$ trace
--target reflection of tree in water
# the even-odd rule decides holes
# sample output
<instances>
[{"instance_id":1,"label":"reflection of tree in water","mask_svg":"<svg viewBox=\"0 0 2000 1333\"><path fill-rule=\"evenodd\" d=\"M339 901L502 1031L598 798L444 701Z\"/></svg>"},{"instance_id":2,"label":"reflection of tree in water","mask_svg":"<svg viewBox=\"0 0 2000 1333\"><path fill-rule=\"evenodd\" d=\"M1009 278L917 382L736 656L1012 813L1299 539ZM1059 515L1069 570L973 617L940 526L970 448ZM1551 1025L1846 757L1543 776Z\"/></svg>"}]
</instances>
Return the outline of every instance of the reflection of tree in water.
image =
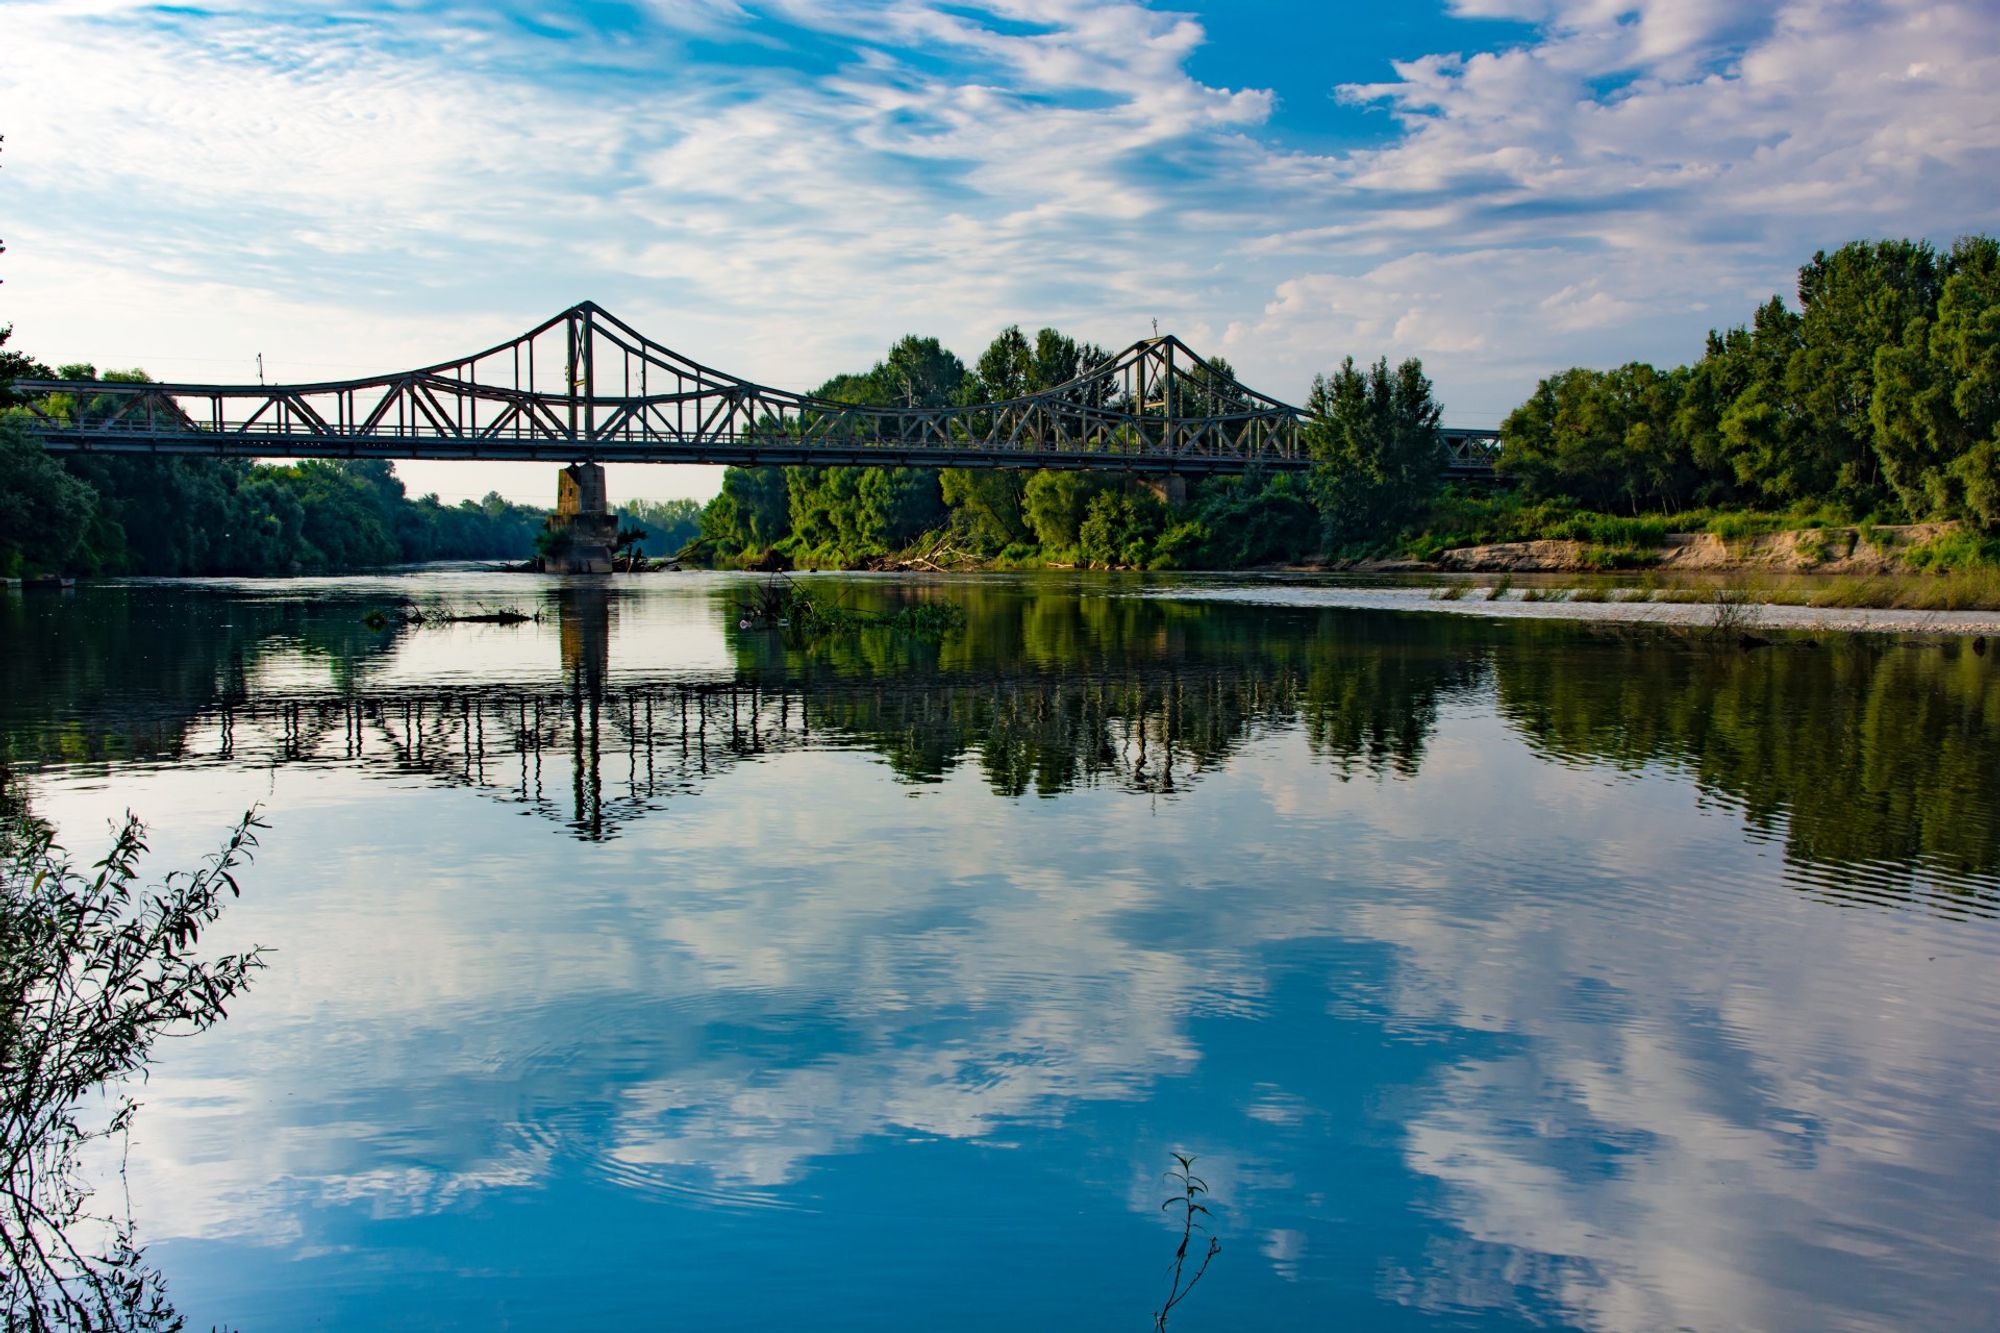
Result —
<instances>
[{"instance_id":1,"label":"reflection of tree in water","mask_svg":"<svg viewBox=\"0 0 2000 1333\"><path fill-rule=\"evenodd\" d=\"M948 597L966 610L966 628L933 639L873 630L809 642L735 624L741 585L716 588L709 605L735 658L732 670L648 681L617 657L621 595L596 584L551 589L544 611L557 619L561 674L523 683L379 688L368 683L399 641L360 629L354 602L246 598L183 588L94 590L92 614L57 598L0 601L13 652L0 655L0 759L27 766L157 755L178 762L340 762L467 787L519 804L587 838L600 838L758 757L813 746L871 750L905 781L937 781L971 764L998 795L1055 795L1082 785L1163 794L1183 792L1260 737L1295 728L1335 776L1415 777L1448 701L1496 698L1503 718L1543 754L1561 763L1671 764L1742 809L1753 828L1783 837L1792 863L1849 876L1858 865L1899 873L1925 868L1973 882L2000 869L2000 816L1989 775L2000 770L2000 673L1992 660L1950 647L1897 647L1869 639L1746 654L1697 651L1668 638L1595 635L1574 626L1185 602L1129 596L1112 583L870 580L819 587L857 609L889 613L914 600ZM275 650L330 662L331 688L275 693L259 684L260 661Z\"/></svg>"},{"instance_id":2,"label":"reflection of tree in water","mask_svg":"<svg viewBox=\"0 0 2000 1333\"><path fill-rule=\"evenodd\" d=\"M2000 670L1959 643L1903 645L1853 635L1818 647L1789 646L1752 653L1686 651L1654 640L1604 637L1578 644L1572 635L1556 651L1514 651L1498 655L1497 689L1502 715L1541 752L1561 762L1609 763L1628 769L1661 762L1686 770L1704 789L1738 805L1753 828L1783 837L1789 860L1842 873L1828 888L1857 896L1908 895L1896 881L1919 869L1941 871L1961 907L1995 910L1994 870L2000 867L2000 818L1993 775L2000 772Z\"/></svg>"},{"instance_id":3,"label":"reflection of tree in water","mask_svg":"<svg viewBox=\"0 0 2000 1333\"><path fill-rule=\"evenodd\" d=\"M1357 636L1338 639L1310 651L1301 711L1307 739L1315 754L1326 760L1344 782L1356 774L1415 777L1437 726L1440 706L1449 697L1471 695L1487 683L1492 638L1459 617L1431 617L1423 632Z\"/></svg>"},{"instance_id":4,"label":"reflection of tree in water","mask_svg":"<svg viewBox=\"0 0 2000 1333\"><path fill-rule=\"evenodd\" d=\"M246 698L258 659L276 648L325 660L336 683L352 681L368 661L385 656L395 640L364 628L357 611L329 617L321 601L305 598L249 599L194 585L92 586L85 595L19 594L0 599L0 763L95 762L178 757L186 723L232 700Z\"/></svg>"}]
</instances>

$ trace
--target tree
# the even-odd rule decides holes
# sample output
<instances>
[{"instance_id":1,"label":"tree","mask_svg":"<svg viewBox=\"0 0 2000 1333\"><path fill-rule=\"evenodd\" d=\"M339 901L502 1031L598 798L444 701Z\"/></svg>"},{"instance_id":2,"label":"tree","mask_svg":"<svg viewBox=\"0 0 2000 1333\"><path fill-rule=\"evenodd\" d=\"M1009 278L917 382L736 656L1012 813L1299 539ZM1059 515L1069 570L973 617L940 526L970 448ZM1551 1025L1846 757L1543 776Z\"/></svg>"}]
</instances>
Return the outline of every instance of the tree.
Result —
<instances>
[{"instance_id":1,"label":"tree","mask_svg":"<svg viewBox=\"0 0 2000 1333\"><path fill-rule=\"evenodd\" d=\"M1081 527L1089 506L1096 496L1115 485L1105 474L1070 470L1055 471L1043 470L1031 474L1023 486L1022 503L1023 516L1035 540L1046 554L1058 554L1076 550Z\"/></svg>"},{"instance_id":2,"label":"tree","mask_svg":"<svg viewBox=\"0 0 2000 1333\"><path fill-rule=\"evenodd\" d=\"M49 367L20 352L7 349L5 345L12 336L12 325L0 326L0 409L23 402L25 398L14 394L12 388L16 379L47 379L54 378Z\"/></svg>"},{"instance_id":3,"label":"tree","mask_svg":"<svg viewBox=\"0 0 2000 1333\"><path fill-rule=\"evenodd\" d=\"M1363 373L1349 356L1334 377L1316 376L1308 397L1305 440L1315 464L1310 481L1330 540L1338 544L1391 533L1414 515L1435 493L1441 483L1445 456L1439 425L1440 410L1418 359L1406 359L1392 374L1384 357Z\"/></svg>"},{"instance_id":4,"label":"tree","mask_svg":"<svg viewBox=\"0 0 2000 1333\"><path fill-rule=\"evenodd\" d=\"M1106 490L1096 495L1089 503L1078 534L1078 551L1093 566L1108 568L1145 568L1151 563L1154 541L1164 525L1165 507L1155 496L1143 493L1137 495Z\"/></svg>"},{"instance_id":5,"label":"tree","mask_svg":"<svg viewBox=\"0 0 2000 1333\"><path fill-rule=\"evenodd\" d=\"M96 511L95 497L89 487L72 476L14 421L0 416L0 573L13 575L25 568L61 569L69 566Z\"/></svg>"},{"instance_id":6,"label":"tree","mask_svg":"<svg viewBox=\"0 0 2000 1333\"><path fill-rule=\"evenodd\" d=\"M1681 369L1664 374L1643 363L1632 363L1606 373L1577 367L1540 381L1534 394L1503 423L1499 471L1533 497L1568 499L1596 509L1679 508L1691 498L1699 475L1676 422L1680 397L1691 372Z\"/></svg>"},{"instance_id":7,"label":"tree","mask_svg":"<svg viewBox=\"0 0 2000 1333\"><path fill-rule=\"evenodd\" d=\"M1252 473L1239 477L1217 477L1201 483L1192 506L1205 540L1192 558L1211 568L1235 568L1301 558L1316 550L1323 528L1307 479L1292 473Z\"/></svg>"},{"instance_id":8,"label":"tree","mask_svg":"<svg viewBox=\"0 0 2000 1333\"><path fill-rule=\"evenodd\" d=\"M1699 476L1697 498L1708 503L1743 499L1785 502L1802 495L1806 482L1790 465L1793 414L1787 411L1784 385L1787 367L1800 342L1800 317L1775 295L1755 312L1751 326L1709 332L1704 356L1687 372L1673 426ZM1757 406L1754 412L1730 417L1733 408L1748 395Z\"/></svg>"},{"instance_id":9,"label":"tree","mask_svg":"<svg viewBox=\"0 0 2000 1333\"><path fill-rule=\"evenodd\" d=\"M907 335L893 346L887 356L869 373L883 404L909 408L931 408L949 405L961 390L966 377L966 368L957 356L946 350L936 338Z\"/></svg>"},{"instance_id":10,"label":"tree","mask_svg":"<svg viewBox=\"0 0 2000 1333\"><path fill-rule=\"evenodd\" d=\"M1960 240L1944 263L1945 277L1934 316L1911 319L1899 343L1877 349L1871 410L1875 447L1885 476L1905 509L1914 517L1970 517L1989 525L2000 522L2000 514L1990 501L1997 429L2000 425L2000 243L1979 236Z\"/></svg>"},{"instance_id":11,"label":"tree","mask_svg":"<svg viewBox=\"0 0 2000 1333\"><path fill-rule=\"evenodd\" d=\"M789 536L791 529L785 472L781 467L731 468L725 471L721 491L703 511L700 534L715 543L718 549L730 555L770 549Z\"/></svg>"},{"instance_id":12,"label":"tree","mask_svg":"<svg viewBox=\"0 0 2000 1333\"><path fill-rule=\"evenodd\" d=\"M699 501L683 498L660 501L633 500L620 507L620 513L625 521L645 527L661 553L673 555L700 535L703 505ZM489 496L489 501L498 500L498 496Z\"/></svg>"},{"instance_id":13,"label":"tree","mask_svg":"<svg viewBox=\"0 0 2000 1333\"><path fill-rule=\"evenodd\" d=\"M1787 461L1795 471L1798 496L1833 497L1864 508L1891 499L1893 494L1875 449L1872 410L1877 353L1902 342L1912 321L1930 317L1938 304L1940 276L1936 254L1926 242L1904 240L1849 244L1832 253L1819 252L1799 273L1800 341L1786 368L1785 393L1800 427L1791 439L1798 456Z\"/></svg>"},{"instance_id":14,"label":"tree","mask_svg":"<svg viewBox=\"0 0 2000 1333\"><path fill-rule=\"evenodd\" d=\"M147 1263L129 1211L95 1206L85 1165L126 1138L138 1103L115 1089L144 1071L160 1037L197 1033L217 1024L263 964L260 950L203 959L199 945L239 890L237 877L263 824L249 813L206 865L148 887L138 869L147 850L145 827L129 815L105 857L86 870L54 844L51 829L21 812L0 785L0 1123L5 1129L0 1174L0 1305L7 1329L178 1330L185 1325L168 1300L160 1274Z\"/></svg>"},{"instance_id":15,"label":"tree","mask_svg":"<svg viewBox=\"0 0 2000 1333\"><path fill-rule=\"evenodd\" d=\"M1027 474L1013 470L989 469L945 469L940 475L941 494L975 543L992 552L1032 538L1023 508Z\"/></svg>"}]
</instances>

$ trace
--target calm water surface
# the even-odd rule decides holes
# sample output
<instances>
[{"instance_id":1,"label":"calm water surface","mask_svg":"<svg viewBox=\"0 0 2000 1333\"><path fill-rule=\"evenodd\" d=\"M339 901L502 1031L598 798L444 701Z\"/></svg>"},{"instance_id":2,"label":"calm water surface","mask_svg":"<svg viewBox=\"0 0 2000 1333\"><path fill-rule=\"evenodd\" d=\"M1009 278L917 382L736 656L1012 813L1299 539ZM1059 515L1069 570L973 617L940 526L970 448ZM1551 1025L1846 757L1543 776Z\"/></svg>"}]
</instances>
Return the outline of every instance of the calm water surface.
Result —
<instances>
[{"instance_id":1,"label":"calm water surface","mask_svg":"<svg viewBox=\"0 0 2000 1333\"><path fill-rule=\"evenodd\" d=\"M2000 663L1965 646L1828 639L1739 654L1570 625L1180 600L1171 585L1102 579L827 580L855 606L956 599L969 624L933 643L879 634L813 647L737 623L748 580L690 574L583 584L439 572L367 581L128 585L0 595L0 753L79 852L128 806L154 825L157 869L192 861L252 802L273 825L217 946L270 945L272 965L220 1029L170 1046L144 1089L131 1162L135 1211L180 1305L204 1328L1148 1328L1178 1234L1160 1209L1171 1150L1197 1154L1224 1250L1172 1328L2000 1328ZM402 602L539 609L537 623L369 631L364 611Z\"/></svg>"}]
</instances>

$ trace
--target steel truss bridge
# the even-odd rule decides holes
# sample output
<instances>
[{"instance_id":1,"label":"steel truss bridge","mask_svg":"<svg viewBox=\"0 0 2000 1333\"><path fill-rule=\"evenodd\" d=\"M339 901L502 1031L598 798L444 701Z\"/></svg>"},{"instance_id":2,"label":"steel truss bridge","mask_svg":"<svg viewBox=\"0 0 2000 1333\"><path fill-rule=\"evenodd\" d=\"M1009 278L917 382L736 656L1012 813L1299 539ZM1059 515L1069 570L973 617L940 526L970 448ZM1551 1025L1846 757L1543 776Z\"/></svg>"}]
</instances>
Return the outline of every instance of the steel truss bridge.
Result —
<instances>
[{"instance_id":1,"label":"steel truss bridge","mask_svg":"<svg viewBox=\"0 0 2000 1333\"><path fill-rule=\"evenodd\" d=\"M1239 473L1252 466L1294 471L1311 465L1302 440L1303 411L1244 386L1171 335L1143 339L1063 384L1024 397L961 406L857 406L771 388L704 367L639 333L592 302L567 309L524 335L464 359L372 378L272 386L21 379L13 393L29 398L28 427L52 452L269 457L1095 469L1190 475ZM1498 448L1497 431L1446 429L1449 474L1489 477Z\"/></svg>"}]
</instances>

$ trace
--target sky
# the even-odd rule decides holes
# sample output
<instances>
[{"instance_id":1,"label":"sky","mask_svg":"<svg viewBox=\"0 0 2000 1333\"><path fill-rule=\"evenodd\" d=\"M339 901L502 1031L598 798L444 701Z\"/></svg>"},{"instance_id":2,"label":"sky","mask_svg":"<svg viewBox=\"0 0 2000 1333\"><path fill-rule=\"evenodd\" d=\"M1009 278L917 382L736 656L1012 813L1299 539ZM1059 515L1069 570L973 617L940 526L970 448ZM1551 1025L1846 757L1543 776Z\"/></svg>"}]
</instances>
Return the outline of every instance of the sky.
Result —
<instances>
[{"instance_id":1,"label":"sky","mask_svg":"<svg viewBox=\"0 0 2000 1333\"><path fill-rule=\"evenodd\" d=\"M23 352L179 380L255 382L328 379L425 365L499 342L586 298L706 365L797 390L872 363L903 333L935 334L969 361L1005 325L1048 326L1116 348L1159 328L1231 361L1248 384L1292 402L1343 357L1421 357L1452 425L1496 425L1545 375L1568 366L1693 360L1708 329L1742 322L1818 249L1882 235L1950 240L2000 221L2000 5L1919 0L1412 0L1375 4L1250 0L1204 5L1105 0L359 0L342 5L0 1L0 316ZM400 463L411 490L551 502L555 470L542 464ZM614 497L710 496L719 469L614 467Z\"/></svg>"}]
</instances>

